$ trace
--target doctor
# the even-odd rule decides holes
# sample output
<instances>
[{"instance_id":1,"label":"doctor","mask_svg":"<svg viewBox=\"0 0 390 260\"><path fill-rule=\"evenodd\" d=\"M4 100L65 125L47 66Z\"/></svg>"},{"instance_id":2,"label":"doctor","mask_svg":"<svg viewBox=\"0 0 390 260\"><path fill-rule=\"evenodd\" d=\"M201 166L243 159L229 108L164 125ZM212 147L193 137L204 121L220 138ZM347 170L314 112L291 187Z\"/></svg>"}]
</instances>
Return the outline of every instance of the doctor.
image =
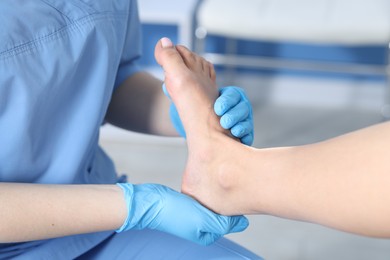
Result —
<instances>
[{"instance_id":1,"label":"doctor","mask_svg":"<svg viewBox=\"0 0 390 260\"><path fill-rule=\"evenodd\" d=\"M226 239L219 239L226 233L243 231L249 224L244 216L227 217L213 213L188 196L157 184L121 184L111 160L98 145L99 128L105 121L126 129L155 134L172 134L173 130L167 122L170 101L162 94L160 81L141 71L135 64L140 54L140 30L136 1L132 0L89 1L69 0L5 0L0 3L0 133L0 258L27 259L72 259L76 258L95 259L146 259L167 258L204 259L211 257L253 259L259 258L250 252ZM216 112L222 116L221 123L245 144L251 144L253 140L253 129L250 105L243 92L236 88L221 89L221 97L216 103ZM175 108L171 107L171 114L175 120L177 129L183 133Z\"/></svg>"}]
</instances>

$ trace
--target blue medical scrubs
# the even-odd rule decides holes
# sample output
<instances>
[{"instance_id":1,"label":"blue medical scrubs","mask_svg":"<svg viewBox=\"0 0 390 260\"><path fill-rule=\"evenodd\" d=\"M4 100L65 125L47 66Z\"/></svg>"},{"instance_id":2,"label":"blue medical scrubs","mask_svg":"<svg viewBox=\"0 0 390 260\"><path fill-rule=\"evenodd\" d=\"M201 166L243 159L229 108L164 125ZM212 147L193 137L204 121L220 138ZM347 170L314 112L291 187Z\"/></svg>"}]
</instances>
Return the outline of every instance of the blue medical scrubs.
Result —
<instances>
[{"instance_id":1,"label":"blue medical scrubs","mask_svg":"<svg viewBox=\"0 0 390 260\"><path fill-rule=\"evenodd\" d=\"M140 28L136 0L0 0L0 182L10 182L72 184L104 184L117 182L117 175L113 163L98 145L99 129L102 123L113 92L126 78L140 70L135 64L140 55ZM225 239L220 240L212 246L203 247L164 233L148 230L119 233L107 232L70 236L61 238L12 244L0 244L0 258L27 259L135 259L205 259L209 258L232 259L258 259L252 253Z\"/></svg>"}]
</instances>

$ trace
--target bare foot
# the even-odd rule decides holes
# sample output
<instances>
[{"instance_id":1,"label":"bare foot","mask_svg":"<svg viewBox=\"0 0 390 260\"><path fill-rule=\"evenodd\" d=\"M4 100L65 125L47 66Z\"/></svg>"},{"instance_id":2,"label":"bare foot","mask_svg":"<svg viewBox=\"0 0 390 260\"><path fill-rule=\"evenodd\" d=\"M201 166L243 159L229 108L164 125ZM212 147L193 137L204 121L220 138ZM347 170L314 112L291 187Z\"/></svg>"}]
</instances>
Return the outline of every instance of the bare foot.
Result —
<instances>
[{"instance_id":1,"label":"bare foot","mask_svg":"<svg viewBox=\"0 0 390 260\"><path fill-rule=\"evenodd\" d=\"M226 131L220 127L219 120L214 112L213 105L218 95L214 68L210 63L182 46L174 46L166 37L157 43L155 50L155 56L158 63L163 67L165 74L165 83L168 91L177 108L187 135L188 159L182 182L182 192L193 197L209 208L221 214L228 215L242 214L245 210L240 207L240 191L236 188L241 180L236 175L242 170L240 162L236 162L234 154L243 152L244 146L232 139Z\"/></svg>"}]
</instances>

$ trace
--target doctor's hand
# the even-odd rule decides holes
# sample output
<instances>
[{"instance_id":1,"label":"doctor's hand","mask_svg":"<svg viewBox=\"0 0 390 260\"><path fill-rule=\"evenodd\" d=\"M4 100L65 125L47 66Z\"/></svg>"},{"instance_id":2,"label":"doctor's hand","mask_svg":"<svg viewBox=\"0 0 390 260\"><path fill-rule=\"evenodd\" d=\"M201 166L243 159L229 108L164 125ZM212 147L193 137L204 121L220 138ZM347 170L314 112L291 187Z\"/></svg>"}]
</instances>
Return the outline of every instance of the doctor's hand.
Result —
<instances>
[{"instance_id":1,"label":"doctor's hand","mask_svg":"<svg viewBox=\"0 0 390 260\"><path fill-rule=\"evenodd\" d=\"M120 232L132 229L142 229L146 228L153 229L169 233L202 245L209 245L226 234L234 232L240 232L247 228L248 224L248 220L243 216L235 216L229 217L216 214L202 206L197 201L186 195L173 190L165 186L156 184L149 184L133 185L129 183L117 183L123 189L128 210L128 216L124 224L116 232Z\"/></svg>"},{"instance_id":2,"label":"doctor's hand","mask_svg":"<svg viewBox=\"0 0 390 260\"><path fill-rule=\"evenodd\" d=\"M217 99L214 105L214 110L217 115L221 117L219 122L224 129L229 129L232 135L240 139L242 143L249 145L253 145L254 135L253 118L252 107L243 89L232 86L220 88L219 93L220 95ZM171 120L177 132L184 137L186 136L185 131L175 105L171 102L170 113ZM164 83L163 85L163 91L168 98L169 96Z\"/></svg>"}]
</instances>

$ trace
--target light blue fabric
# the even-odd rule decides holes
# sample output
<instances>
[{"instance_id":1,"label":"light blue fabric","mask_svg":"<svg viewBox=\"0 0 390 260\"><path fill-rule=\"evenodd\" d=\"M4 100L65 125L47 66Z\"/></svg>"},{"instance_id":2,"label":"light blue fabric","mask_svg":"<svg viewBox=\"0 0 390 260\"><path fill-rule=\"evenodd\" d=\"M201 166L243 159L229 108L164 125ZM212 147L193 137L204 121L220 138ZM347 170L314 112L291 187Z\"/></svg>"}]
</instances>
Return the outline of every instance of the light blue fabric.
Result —
<instances>
[{"instance_id":1,"label":"light blue fabric","mask_svg":"<svg viewBox=\"0 0 390 260\"><path fill-rule=\"evenodd\" d=\"M209 246L202 246L166 233L154 230L132 230L117 234L105 232L87 235L74 236L58 239L54 239L40 245L32 248L28 251L13 257L12 260L29 260L34 259L55 260L67 260L71 259L86 260L130 260L134 259L141 260L156 260L161 259L174 260L178 259L189 260L209 259L216 260L260 260L263 259L242 247L224 238ZM84 248L84 254L79 254L82 252L80 248ZM75 245L78 246L75 251ZM95 247L91 248L94 243ZM97 243L100 239L101 243Z\"/></svg>"},{"instance_id":2,"label":"light blue fabric","mask_svg":"<svg viewBox=\"0 0 390 260\"><path fill-rule=\"evenodd\" d=\"M177 259L188 260L206 260L210 259L215 260L261 260L262 258L250 252L244 248L224 238L222 238L209 246L201 246L166 233L153 230L132 230L130 231L118 234L79 258L79 260L105 260L109 259L124 260L134 259L145 260L156 260L160 259L173 260Z\"/></svg>"},{"instance_id":3,"label":"light blue fabric","mask_svg":"<svg viewBox=\"0 0 390 260\"><path fill-rule=\"evenodd\" d=\"M140 29L136 1L124 0L97 1L79 0L1 0L0 5L0 173L0 182L57 183L65 184L82 183L116 183L117 176L112 162L98 146L99 128L103 121L113 91L124 79L139 70L135 63L140 54ZM57 248L68 247L63 253L63 259L71 259L74 254L81 254L113 233L83 235L39 242L44 245L48 243L58 243ZM0 245L0 258L35 249L38 242L30 242L11 245ZM55 252L47 248L40 253L49 255Z\"/></svg>"},{"instance_id":4,"label":"light blue fabric","mask_svg":"<svg viewBox=\"0 0 390 260\"><path fill-rule=\"evenodd\" d=\"M140 41L140 30L136 0L1 0L0 5L0 178L1 182L53 183L62 184L95 183L116 183L117 175L112 162L98 145L99 130L113 92L125 78L140 70L135 63L141 52ZM17 259L73 259L104 243L109 238L118 236L113 232L101 232L32 242L9 244L0 244L0 259L12 257ZM153 239L153 236L140 231L136 234L123 232L136 243L134 247L128 248L135 256L140 250L155 256L156 252L142 246L137 241ZM119 253L121 245L111 244L106 250ZM179 243L171 246L170 250L181 245Z\"/></svg>"},{"instance_id":5,"label":"light blue fabric","mask_svg":"<svg viewBox=\"0 0 390 260\"><path fill-rule=\"evenodd\" d=\"M0 4L0 142L0 181L52 183L114 183L116 174L111 162L98 147L99 127L102 123L114 88L138 69L134 62L140 56L140 31L136 5L136 1L123 1L37 0L26 1L20 0L2 0Z\"/></svg>"}]
</instances>

